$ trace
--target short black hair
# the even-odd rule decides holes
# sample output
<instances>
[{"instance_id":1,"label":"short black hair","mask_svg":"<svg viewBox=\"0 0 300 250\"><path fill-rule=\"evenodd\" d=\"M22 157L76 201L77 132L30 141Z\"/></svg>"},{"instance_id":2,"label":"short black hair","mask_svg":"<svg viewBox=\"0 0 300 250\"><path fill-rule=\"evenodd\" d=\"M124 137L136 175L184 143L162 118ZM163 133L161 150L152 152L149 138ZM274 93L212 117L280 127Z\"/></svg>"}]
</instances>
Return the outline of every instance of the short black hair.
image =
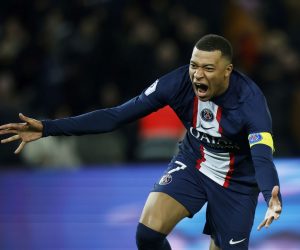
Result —
<instances>
[{"instance_id":1,"label":"short black hair","mask_svg":"<svg viewBox=\"0 0 300 250\"><path fill-rule=\"evenodd\" d=\"M231 63L232 61L233 52L232 48L231 43L225 38L221 36L214 34L209 34L204 36L196 43L195 47L200 50L205 51L213 51L217 50L221 51L222 55L223 56L227 58Z\"/></svg>"}]
</instances>

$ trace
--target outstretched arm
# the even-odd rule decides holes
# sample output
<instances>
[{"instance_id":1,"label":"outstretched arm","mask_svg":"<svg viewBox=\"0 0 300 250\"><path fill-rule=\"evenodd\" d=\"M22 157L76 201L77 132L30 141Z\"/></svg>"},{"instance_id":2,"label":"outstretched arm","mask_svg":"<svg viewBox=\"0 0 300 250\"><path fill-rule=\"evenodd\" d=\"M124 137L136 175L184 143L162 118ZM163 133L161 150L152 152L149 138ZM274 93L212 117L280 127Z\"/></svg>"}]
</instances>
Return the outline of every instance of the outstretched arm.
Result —
<instances>
[{"instance_id":1,"label":"outstretched arm","mask_svg":"<svg viewBox=\"0 0 300 250\"><path fill-rule=\"evenodd\" d=\"M153 106L139 96L138 96L120 105L115 107L105 109L101 109L86 113L76 116L53 120L42 120L43 128L43 137L52 136L59 136L61 135L70 136L77 135L75 136L90 134L97 134L101 133L110 132L128 123L136 120L156 110L161 107Z\"/></svg>"},{"instance_id":2,"label":"outstretched arm","mask_svg":"<svg viewBox=\"0 0 300 250\"><path fill-rule=\"evenodd\" d=\"M22 123L11 123L0 126L0 135L15 134L5 139L1 140L1 143L6 143L18 140L22 141L21 142L18 147L15 151L14 153L17 154L23 149L26 143L36 140L40 139L42 136L43 127L42 122L28 117L20 113L19 118L24 122Z\"/></svg>"},{"instance_id":3,"label":"outstretched arm","mask_svg":"<svg viewBox=\"0 0 300 250\"><path fill-rule=\"evenodd\" d=\"M33 141L42 137L53 136L68 135L66 136L76 135L95 134L100 133L109 132L123 125L145 116L171 103L175 99L176 95L180 92L187 74L187 66L178 69L168 74L157 80L140 95L118 106L111 108L97 110L77 116L64 118L55 120L46 120L40 121L20 115L21 120L25 123L13 123L0 126L0 134L16 134L0 142L5 143L21 139L21 143L15 152L15 153L19 153L23 148L27 142Z\"/></svg>"},{"instance_id":4,"label":"outstretched arm","mask_svg":"<svg viewBox=\"0 0 300 250\"><path fill-rule=\"evenodd\" d=\"M2 140L1 143L8 143L17 140L22 140L19 146L15 151L15 153L19 153L24 147L26 143L39 139L42 137L53 136L68 135L66 136L74 135L95 134L100 133L109 132L123 125L146 115L158 109L164 105L152 105L146 100L142 100L140 96L138 96L119 106L107 109L102 109L87 113L78 116L65 118L54 120L49 120L39 121L25 116L19 113L19 116L23 123L11 123L0 126L0 135L13 134L14 135Z\"/></svg>"}]
</instances>

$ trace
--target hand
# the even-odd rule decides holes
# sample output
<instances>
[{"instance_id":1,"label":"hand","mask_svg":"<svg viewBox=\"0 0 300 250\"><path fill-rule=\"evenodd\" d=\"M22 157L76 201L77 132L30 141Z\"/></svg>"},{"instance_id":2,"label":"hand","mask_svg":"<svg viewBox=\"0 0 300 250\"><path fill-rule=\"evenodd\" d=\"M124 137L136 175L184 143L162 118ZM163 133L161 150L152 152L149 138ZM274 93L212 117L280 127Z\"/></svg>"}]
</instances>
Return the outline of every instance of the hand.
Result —
<instances>
[{"instance_id":1,"label":"hand","mask_svg":"<svg viewBox=\"0 0 300 250\"><path fill-rule=\"evenodd\" d=\"M281 203L279 200L278 196L279 192L279 186L274 186L273 190L272 191L272 196L269 202L269 206L264 219L262 223L258 226L257 230L259 230L263 227L268 228L273 221L278 219L282 210Z\"/></svg>"},{"instance_id":2,"label":"hand","mask_svg":"<svg viewBox=\"0 0 300 250\"><path fill-rule=\"evenodd\" d=\"M12 136L5 139L1 140L1 143L6 143L11 142L17 140L21 140L21 142L18 147L15 151L14 153L17 154L22 150L27 142L29 142L40 139L42 136L43 126L41 122L37 120L27 117L20 113L19 118L25 123L11 123L0 126L0 135L11 134L16 134Z\"/></svg>"}]
</instances>

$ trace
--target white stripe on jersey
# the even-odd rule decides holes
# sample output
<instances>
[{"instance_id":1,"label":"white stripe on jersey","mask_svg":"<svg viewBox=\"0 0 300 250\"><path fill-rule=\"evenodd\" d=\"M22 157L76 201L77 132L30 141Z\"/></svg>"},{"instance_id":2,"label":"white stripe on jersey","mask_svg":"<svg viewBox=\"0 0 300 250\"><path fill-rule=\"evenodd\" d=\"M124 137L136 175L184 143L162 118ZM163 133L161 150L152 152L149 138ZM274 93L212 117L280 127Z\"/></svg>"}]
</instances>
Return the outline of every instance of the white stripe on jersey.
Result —
<instances>
[{"instance_id":1,"label":"white stripe on jersey","mask_svg":"<svg viewBox=\"0 0 300 250\"><path fill-rule=\"evenodd\" d=\"M229 180L231 176L233 169L231 169L233 161L229 152L221 153L211 152L206 149L202 145L201 149L202 159L198 160L197 169L205 175L220 185L227 187L229 184ZM202 102L198 99L198 105L196 125L197 130L203 133L208 134L214 137L220 137L222 136L220 132L222 129L220 126L219 122L220 117L217 115L221 115L219 106L214 103L210 101Z\"/></svg>"},{"instance_id":2,"label":"white stripe on jersey","mask_svg":"<svg viewBox=\"0 0 300 250\"><path fill-rule=\"evenodd\" d=\"M208 177L220 185L224 186L226 181L226 176L228 175L230 168L231 159L230 158L230 153L219 153L207 151L203 146L203 158L206 159L202 161L198 167L200 172L201 172Z\"/></svg>"},{"instance_id":3,"label":"white stripe on jersey","mask_svg":"<svg viewBox=\"0 0 300 250\"><path fill-rule=\"evenodd\" d=\"M211 101L203 102L199 100L198 103L198 112L197 117L196 128L197 130L215 137L221 137L221 135L219 132L219 127L220 125L217 119L217 114L219 106L212 102ZM203 111L208 110L212 112L213 118L210 122L210 120L204 120L201 114Z\"/></svg>"}]
</instances>

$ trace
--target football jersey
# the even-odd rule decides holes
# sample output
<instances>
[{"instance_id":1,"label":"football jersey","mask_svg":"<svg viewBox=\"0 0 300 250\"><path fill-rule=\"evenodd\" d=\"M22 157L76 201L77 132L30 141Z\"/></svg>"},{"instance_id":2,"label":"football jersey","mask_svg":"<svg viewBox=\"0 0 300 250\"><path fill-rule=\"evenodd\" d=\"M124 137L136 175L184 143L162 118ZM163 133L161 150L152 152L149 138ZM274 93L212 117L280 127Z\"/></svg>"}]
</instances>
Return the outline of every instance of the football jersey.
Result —
<instances>
[{"instance_id":1,"label":"football jersey","mask_svg":"<svg viewBox=\"0 0 300 250\"><path fill-rule=\"evenodd\" d=\"M56 135L78 135L108 132L168 105L173 109L187 130L185 137L179 145L179 155L194 164L195 168L220 185L238 192L247 193L262 191L267 202L270 200L272 187L279 184L277 172L272 160L273 143L271 118L264 95L253 81L243 74L235 70L231 74L228 88L223 94L205 102L199 100L194 93L189 75L189 66L185 65L167 74L158 79L138 96L119 106L111 108L98 110L78 116L54 120L43 120L44 129L43 136Z\"/></svg>"}]
</instances>

